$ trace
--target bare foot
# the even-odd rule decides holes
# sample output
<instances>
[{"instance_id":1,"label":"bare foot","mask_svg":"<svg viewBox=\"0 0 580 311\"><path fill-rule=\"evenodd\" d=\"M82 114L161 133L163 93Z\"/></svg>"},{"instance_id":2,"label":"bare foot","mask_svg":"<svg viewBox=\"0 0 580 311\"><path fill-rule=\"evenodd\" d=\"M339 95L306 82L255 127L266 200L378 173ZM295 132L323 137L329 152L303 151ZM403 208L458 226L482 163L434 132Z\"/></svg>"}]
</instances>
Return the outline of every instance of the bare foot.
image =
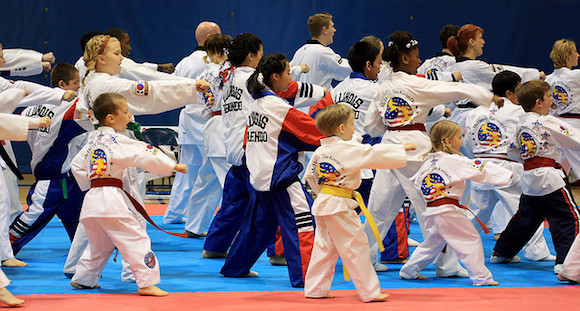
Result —
<instances>
[{"instance_id":1,"label":"bare foot","mask_svg":"<svg viewBox=\"0 0 580 311\"><path fill-rule=\"evenodd\" d=\"M496 281L492 281L488 286L498 286L499 284L500 283Z\"/></svg>"},{"instance_id":2,"label":"bare foot","mask_svg":"<svg viewBox=\"0 0 580 311\"><path fill-rule=\"evenodd\" d=\"M337 297L333 294L329 293L329 294L326 295L328 296L318 297L307 297L305 298L318 299L334 298Z\"/></svg>"},{"instance_id":3,"label":"bare foot","mask_svg":"<svg viewBox=\"0 0 580 311\"><path fill-rule=\"evenodd\" d=\"M73 287L77 289L94 289L101 288L100 285L96 285L91 287L80 284L73 281L71 281L70 284Z\"/></svg>"},{"instance_id":4,"label":"bare foot","mask_svg":"<svg viewBox=\"0 0 580 311\"><path fill-rule=\"evenodd\" d=\"M1 265L5 267L23 267L28 266L28 264L22 261L15 258L10 258L12 259L8 259L1 262Z\"/></svg>"},{"instance_id":5,"label":"bare foot","mask_svg":"<svg viewBox=\"0 0 580 311\"><path fill-rule=\"evenodd\" d=\"M138 291L139 295L146 296L159 296L157 297L167 296L170 294L154 285L151 286L146 287L142 288L139 288Z\"/></svg>"},{"instance_id":6,"label":"bare foot","mask_svg":"<svg viewBox=\"0 0 580 311\"><path fill-rule=\"evenodd\" d=\"M567 278L568 277L563 276L560 274L558 274L557 277L558 280L571 283L572 284L578 284L578 282Z\"/></svg>"},{"instance_id":7,"label":"bare foot","mask_svg":"<svg viewBox=\"0 0 580 311\"><path fill-rule=\"evenodd\" d=\"M387 293L381 293L370 301L371 302L382 302L386 300L390 295Z\"/></svg>"},{"instance_id":8,"label":"bare foot","mask_svg":"<svg viewBox=\"0 0 580 311\"><path fill-rule=\"evenodd\" d=\"M419 274L416 279L421 280L425 280L428 278Z\"/></svg>"},{"instance_id":9,"label":"bare foot","mask_svg":"<svg viewBox=\"0 0 580 311\"><path fill-rule=\"evenodd\" d=\"M13 307L22 305L24 302L24 300L18 298L13 295L10 291L5 288L0 288L0 302L4 303L9 306Z\"/></svg>"}]
</instances>

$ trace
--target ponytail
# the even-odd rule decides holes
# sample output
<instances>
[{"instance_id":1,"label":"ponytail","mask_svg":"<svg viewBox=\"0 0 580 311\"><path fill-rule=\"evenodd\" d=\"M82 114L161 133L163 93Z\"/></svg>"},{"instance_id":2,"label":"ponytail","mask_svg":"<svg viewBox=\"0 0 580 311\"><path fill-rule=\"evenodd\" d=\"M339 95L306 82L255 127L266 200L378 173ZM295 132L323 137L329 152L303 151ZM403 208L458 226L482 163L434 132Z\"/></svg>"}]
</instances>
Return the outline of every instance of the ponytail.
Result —
<instances>
[{"instance_id":1,"label":"ponytail","mask_svg":"<svg viewBox=\"0 0 580 311\"><path fill-rule=\"evenodd\" d=\"M476 39L477 33L481 33L483 35L484 31L481 27L470 24L466 24L460 28L456 36L450 37L447 41L447 47L452 53L456 57L460 56L460 55L464 54L468 47L467 43L468 43L469 39Z\"/></svg>"},{"instance_id":2,"label":"ponytail","mask_svg":"<svg viewBox=\"0 0 580 311\"><path fill-rule=\"evenodd\" d=\"M253 74L249 77L246 84L248 91L252 94L258 94L266 89L266 87L272 89L271 81L271 76L276 73L278 74L282 74L286 68L288 61L285 55L279 54L269 54L262 57L256 69Z\"/></svg>"}]
</instances>

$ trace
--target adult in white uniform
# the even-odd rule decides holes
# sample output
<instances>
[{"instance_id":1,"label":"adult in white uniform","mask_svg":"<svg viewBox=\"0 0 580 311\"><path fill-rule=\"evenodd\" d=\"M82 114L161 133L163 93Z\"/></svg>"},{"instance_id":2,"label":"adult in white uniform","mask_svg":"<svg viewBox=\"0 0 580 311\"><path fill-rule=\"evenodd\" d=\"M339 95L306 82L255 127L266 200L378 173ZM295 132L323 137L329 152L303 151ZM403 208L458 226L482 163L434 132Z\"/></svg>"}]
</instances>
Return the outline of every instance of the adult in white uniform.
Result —
<instances>
[{"instance_id":1,"label":"adult in white uniform","mask_svg":"<svg viewBox=\"0 0 580 311\"><path fill-rule=\"evenodd\" d=\"M50 72L51 68L51 64L55 63L55 57L52 51L44 54L33 50L21 49L5 49L4 52L6 63L0 69L0 75L5 76L28 76L37 75L43 72L43 71Z\"/></svg>"},{"instance_id":2,"label":"adult in white uniform","mask_svg":"<svg viewBox=\"0 0 580 311\"><path fill-rule=\"evenodd\" d=\"M194 185L204 158L203 145L203 127L205 123L212 115L209 115L204 102L203 105L191 105L181 110L179 117L178 143L181 145L180 162L188 165L188 170L187 174L177 173L173 183L169 204L163 218L164 223L182 223L188 207ZM216 23L205 21L199 24L196 29L195 34L198 45L192 53L180 61L177 66L173 75L195 79L199 77L209 65L205 60L207 56L205 48L205 42L210 35L222 33L219 26ZM191 233L202 235L204 231L198 232L196 230Z\"/></svg>"}]
</instances>

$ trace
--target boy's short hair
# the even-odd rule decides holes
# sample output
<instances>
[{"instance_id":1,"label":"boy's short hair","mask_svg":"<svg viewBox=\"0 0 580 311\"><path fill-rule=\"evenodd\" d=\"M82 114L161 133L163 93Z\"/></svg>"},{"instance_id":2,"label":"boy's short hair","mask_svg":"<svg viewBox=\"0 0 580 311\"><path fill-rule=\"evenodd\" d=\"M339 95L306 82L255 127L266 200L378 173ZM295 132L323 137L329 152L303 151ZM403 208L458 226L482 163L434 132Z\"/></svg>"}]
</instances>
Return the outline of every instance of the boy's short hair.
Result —
<instances>
[{"instance_id":1,"label":"boy's short hair","mask_svg":"<svg viewBox=\"0 0 580 311\"><path fill-rule=\"evenodd\" d=\"M105 125L104 124L105 119L108 114L116 114L118 109L117 102L121 100L126 100L124 96L116 93L103 93L96 98L93 105L93 112L95 117L101 125Z\"/></svg>"},{"instance_id":2,"label":"boy's short hair","mask_svg":"<svg viewBox=\"0 0 580 311\"><path fill-rule=\"evenodd\" d=\"M334 104L327 107L317 114L315 120L316 126L322 133L328 137L333 136L340 124L346 124L348 121L351 115L354 115L354 110L350 106L343 104Z\"/></svg>"},{"instance_id":3,"label":"boy's short hair","mask_svg":"<svg viewBox=\"0 0 580 311\"><path fill-rule=\"evenodd\" d=\"M379 53L379 49L376 48L372 43L359 41L352 46L349 50L347 58L350 66L354 72L364 73L364 69L368 60L372 63L373 63Z\"/></svg>"},{"instance_id":4,"label":"boy's short hair","mask_svg":"<svg viewBox=\"0 0 580 311\"><path fill-rule=\"evenodd\" d=\"M327 28L330 24L332 19L332 15L328 13L324 12L322 13L318 13L309 17L307 24L308 29L310 34L312 38L320 36L322 32L322 29L325 25Z\"/></svg>"},{"instance_id":5,"label":"boy's short hair","mask_svg":"<svg viewBox=\"0 0 580 311\"><path fill-rule=\"evenodd\" d=\"M545 94L550 91L550 85L546 82L542 80L533 80L522 84L515 89L515 93L519 103L526 112L532 111L538 99L543 99Z\"/></svg>"},{"instance_id":6,"label":"boy's short hair","mask_svg":"<svg viewBox=\"0 0 580 311\"><path fill-rule=\"evenodd\" d=\"M78 70L73 65L66 63L57 63L53 68L50 75L50 84L54 87L58 87L61 80L68 84L75 78L75 73L78 73Z\"/></svg>"},{"instance_id":7,"label":"boy's short hair","mask_svg":"<svg viewBox=\"0 0 580 311\"><path fill-rule=\"evenodd\" d=\"M514 92L517 87L521 81L521 77L517 73L507 70L502 71L495 75L492 81L492 89L494 94L501 97L505 97L508 90Z\"/></svg>"}]
</instances>

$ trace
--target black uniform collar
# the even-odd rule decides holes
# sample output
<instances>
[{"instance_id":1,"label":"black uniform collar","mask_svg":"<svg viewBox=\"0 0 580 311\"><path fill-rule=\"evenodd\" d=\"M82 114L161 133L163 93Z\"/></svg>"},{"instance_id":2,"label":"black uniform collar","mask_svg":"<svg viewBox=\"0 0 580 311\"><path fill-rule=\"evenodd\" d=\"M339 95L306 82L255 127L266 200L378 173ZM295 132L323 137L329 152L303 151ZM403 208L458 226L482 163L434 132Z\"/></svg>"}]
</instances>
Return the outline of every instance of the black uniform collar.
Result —
<instances>
[{"instance_id":1,"label":"black uniform collar","mask_svg":"<svg viewBox=\"0 0 580 311\"><path fill-rule=\"evenodd\" d=\"M193 50L196 51L206 51L206 48L203 46L198 46Z\"/></svg>"},{"instance_id":2,"label":"black uniform collar","mask_svg":"<svg viewBox=\"0 0 580 311\"><path fill-rule=\"evenodd\" d=\"M473 59L463 56L460 56L456 57L456 63L462 62L464 61L473 60Z\"/></svg>"},{"instance_id":3,"label":"black uniform collar","mask_svg":"<svg viewBox=\"0 0 580 311\"><path fill-rule=\"evenodd\" d=\"M322 45L322 43L317 40L311 39L312 40L308 40L307 39L306 44L318 44Z\"/></svg>"},{"instance_id":4,"label":"black uniform collar","mask_svg":"<svg viewBox=\"0 0 580 311\"><path fill-rule=\"evenodd\" d=\"M452 55L446 52L439 52L435 54L435 57L446 56L452 56Z\"/></svg>"}]
</instances>

